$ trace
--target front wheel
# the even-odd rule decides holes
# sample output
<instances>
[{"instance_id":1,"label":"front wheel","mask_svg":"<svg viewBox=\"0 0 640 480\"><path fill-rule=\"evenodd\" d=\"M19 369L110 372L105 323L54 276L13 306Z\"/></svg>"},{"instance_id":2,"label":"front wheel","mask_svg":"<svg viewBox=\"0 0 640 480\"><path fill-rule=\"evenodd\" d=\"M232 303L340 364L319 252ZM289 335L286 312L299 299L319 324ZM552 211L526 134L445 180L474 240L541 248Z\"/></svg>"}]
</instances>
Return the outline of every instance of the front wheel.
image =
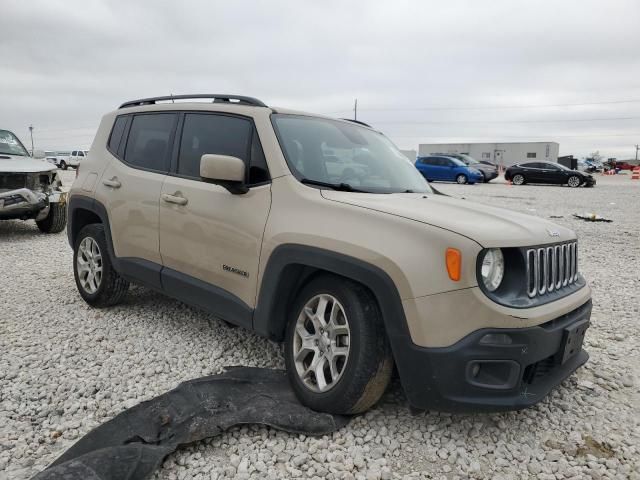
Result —
<instances>
[{"instance_id":1,"label":"front wheel","mask_svg":"<svg viewBox=\"0 0 640 480\"><path fill-rule=\"evenodd\" d=\"M63 170L67 170L68 167L65 161L61 161L60 164L60 168Z\"/></svg>"},{"instance_id":2,"label":"front wheel","mask_svg":"<svg viewBox=\"0 0 640 480\"><path fill-rule=\"evenodd\" d=\"M580 186L581 182L580 178L578 177L579 176L573 175L569 177L567 183L569 187L575 188Z\"/></svg>"},{"instance_id":3,"label":"front wheel","mask_svg":"<svg viewBox=\"0 0 640 480\"><path fill-rule=\"evenodd\" d=\"M519 174L515 174L512 179L512 183L515 185L522 185L525 183L525 179L523 175Z\"/></svg>"},{"instance_id":4,"label":"front wheel","mask_svg":"<svg viewBox=\"0 0 640 480\"><path fill-rule=\"evenodd\" d=\"M291 312L286 332L285 359L288 377L295 393L302 403L315 410L338 414L356 414L366 411L379 400L389 383L393 366L391 351L384 327L381 313L373 295L362 285L341 277L324 275L316 278L306 285L298 295Z\"/></svg>"},{"instance_id":5,"label":"front wheel","mask_svg":"<svg viewBox=\"0 0 640 480\"><path fill-rule=\"evenodd\" d=\"M466 175L462 174L458 174L456 178L456 182L459 184L464 184L468 183L468 179Z\"/></svg>"},{"instance_id":6,"label":"front wheel","mask_svg":"<svg viewBox=\"0 0 640 480\"><path fill-rule=\"evenodd\" d=\"M49 234L52 233L58 233L65 229L67 216L66 215L66 207L64 204L56 203L51 203L49 209L49 213L44 219L36 221L37 226L41 232Z\"/></svg>"}]
</instances>

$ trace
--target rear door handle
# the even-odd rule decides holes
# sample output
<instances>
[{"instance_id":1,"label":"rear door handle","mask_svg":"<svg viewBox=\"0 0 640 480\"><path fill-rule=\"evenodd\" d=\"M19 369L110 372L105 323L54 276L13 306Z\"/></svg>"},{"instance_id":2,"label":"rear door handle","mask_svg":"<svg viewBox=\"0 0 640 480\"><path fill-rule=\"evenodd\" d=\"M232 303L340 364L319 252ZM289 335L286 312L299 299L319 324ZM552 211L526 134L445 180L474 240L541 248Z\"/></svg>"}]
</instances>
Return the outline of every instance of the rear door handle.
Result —
<instances>
[{"instance_id":1,"label":"rear door handle","mask_svg":"<svg viewBox=\"0 0 640 480\"><path fill-rule=\"evenodd\" d=\"M180 195L179 192L175 192L177 193L173 195L169 194L162 194L161 197L164 201L168 203L172 203L180 205L185 205L188 203L188 199Z\"/></svg>"},{"instance_id":2,"label":"rear door handle","mask_svg":"<svg viewBox=\"0 0 640 480\"><path fill-rule=\"evenodd\" d=\"M121 187L121 183L115 176L110 179L106 179L102 181L103 185L116 189Z\"/></svg>"}]
</instances>

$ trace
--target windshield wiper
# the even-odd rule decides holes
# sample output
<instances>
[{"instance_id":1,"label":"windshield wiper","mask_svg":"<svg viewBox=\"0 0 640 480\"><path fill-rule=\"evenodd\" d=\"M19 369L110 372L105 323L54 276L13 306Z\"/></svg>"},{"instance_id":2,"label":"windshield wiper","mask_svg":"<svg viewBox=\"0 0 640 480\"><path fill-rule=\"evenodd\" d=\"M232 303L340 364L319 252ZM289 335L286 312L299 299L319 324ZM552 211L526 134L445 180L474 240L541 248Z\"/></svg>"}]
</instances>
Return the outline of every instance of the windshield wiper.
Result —
<instances>
[{"instance_id":1,"label":"windshield wiper","mask_svg":"<svg viewBox=\"0 0 640 480\"><path fill-rule=\"evenodd\" d=\"M372 193L367 191L355 188L349 184L343 182L335 184L333 183L324 182L306 178L303 178L299 181L304 184L313 185L323 187L339 191L355 192L362 193Z\"/></svg>"}]
</instances>

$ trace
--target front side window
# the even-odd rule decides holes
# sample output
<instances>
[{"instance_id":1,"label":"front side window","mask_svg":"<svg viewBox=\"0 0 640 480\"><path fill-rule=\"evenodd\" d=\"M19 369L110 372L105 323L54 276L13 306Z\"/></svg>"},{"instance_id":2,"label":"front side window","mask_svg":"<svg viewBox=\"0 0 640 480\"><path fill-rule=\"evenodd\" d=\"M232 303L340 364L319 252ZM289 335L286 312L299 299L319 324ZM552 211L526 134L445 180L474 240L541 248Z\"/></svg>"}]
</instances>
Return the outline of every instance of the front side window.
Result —
<instances>
[{"instance_id":1,"label":"front side window","mask_svg":"<svg viewBox=\"0 0 640 480\"><path fill-rule=\"evenodd\" d=\"M285 114L273 114L272 120L277 136L291 172L301 182L336 189L375 193L389 193L414 192L427 193L432 191L427 182L410 160L399 151L396 146L382 134L365 127L343 121L306 116ZM340 163L336 163L333 157L340 159Z\"/></svg>"},{"instance_id":2,"label":"front side window","mask_svg":"<svg viewBox=\"0 0 640 480\"><path fill-rule=\"evenodd\" d=\"M200 161L203 154L216 154L232 156L242 159L247 166L246 182L250 185L263 183L269 180L268 170L265 157L256 131L250 120L227 115L187 113L184 120L177 169L179 175L200 179Z\"/></svg>"},{"instance_id":3,"label":"front side window","mask_svg":"<svg viewBox=\"0 0 640 480\"><path fill-rule=\"evenodd\" d=\"M176 114L170 113L156 113L152 114L139 114L134 116L128 137L124 157L124 161L134 167L156 171L167 172L171 147L171 141L176 119Z\"/></svg>"}]
</instances>

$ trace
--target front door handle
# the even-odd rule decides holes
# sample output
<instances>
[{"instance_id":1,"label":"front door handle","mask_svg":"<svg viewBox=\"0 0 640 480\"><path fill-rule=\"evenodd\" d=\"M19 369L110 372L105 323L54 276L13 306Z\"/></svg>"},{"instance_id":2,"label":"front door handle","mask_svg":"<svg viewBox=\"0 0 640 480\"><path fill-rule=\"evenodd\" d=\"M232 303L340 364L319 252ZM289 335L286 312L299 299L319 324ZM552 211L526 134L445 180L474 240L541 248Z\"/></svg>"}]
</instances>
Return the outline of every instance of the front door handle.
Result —
<instances>
[{"instance_id":1,"label":"front door handle","mask_svg":"<svg viewBox=\"0 0 640 480\"><path fill-rule=\"evenodd\" d=\"M110 179L106 179L102 181L103 185L116 189L121 187L121 182L115 176Z\"/></svg>"},{"instance_id":2,"label":"front door handle","mask_svg":"<svg viewBox=\"0 0 640 480\"><path fill-rule=\"evenodd\" d=\"M188 199L184 197L178 192L175 192L177 193L172 195L170 194L162 194L161 197L164 201L168 203L172 203L180 205L185 205L188 203Z\"/></svg>"}]
</instances>

